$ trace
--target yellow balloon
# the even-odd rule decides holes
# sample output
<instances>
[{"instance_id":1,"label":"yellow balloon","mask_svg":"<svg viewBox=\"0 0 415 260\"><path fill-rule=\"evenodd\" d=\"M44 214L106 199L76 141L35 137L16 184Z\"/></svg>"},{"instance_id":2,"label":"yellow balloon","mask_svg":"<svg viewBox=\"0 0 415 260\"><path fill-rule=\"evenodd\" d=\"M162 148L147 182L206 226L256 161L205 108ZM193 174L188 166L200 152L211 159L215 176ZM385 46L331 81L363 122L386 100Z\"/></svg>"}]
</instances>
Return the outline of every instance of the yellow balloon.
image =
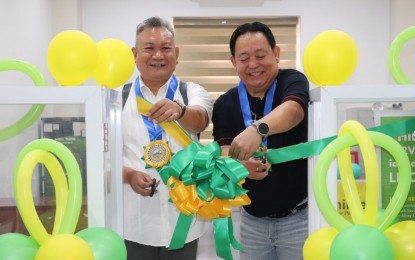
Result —
<instances>
[{"instance_id":1,"label":"yellow balloon","mask_svg":"<svg viewBox=\"0 0 415 260\"><path fill-rule=\"evenodd\" d=\"M352 217L354 224L363 224L375 227L378 207L379 193L379 173L377 156L374 144L364 126L358 122L353 120L348 120L340 128L338 136L342 136L346 134L351 134L356 139L362 155L363 157L366 176L366 206L364 211L358 193L352 168L350 150L350 146L343 150L338 155L338 160L343 188Z\"/></svg>"},{"instance_id":2,"label":"yellow balloon","mask_svg":"<svg viewBox=\"0 0 415 260\"><path fill-rule=\"evenodd\" d=\"M42 244L39 249L35 257L35 260L55 260L59 259L72 260L93 260L94 258L93 252L87 242L81 238L75 235L69 234L59 234L51 237Z\"/></svg>"},{"instance_id":3,"label":"yellow balloon","mask_svg":"<svg viewBox=\"0 0 415 260\"><path fill-rule=\"evenodd\" d=\"M125 43L119 40L115 39L106 39L97 43L98 55L98 60L97 65L93 74L93 77L96 82L102 86L109 88L115 88L120 86L126 82L131 76L134 70L135 65L135 61L134 56L130 47Z\"/></svg>"},{"instance_id":4,"label":"yellow balloon","mask_svg":"<svg viewBox=\"0 0 415 260\"><path fill-rule=\"evenodd\" d=\"M68 195L68 186L65 174L61 165L57 158L51 153L41 150L33 150L24 156L19 167L17 177L17 189L15 192L16 200L18 203L18 207L23 221L31 236L40 244L47 240L50 236L43 225L36 211L33 199L31 184L33 172L34 169L38 163L43 163L50 173L55 187L56 199L56 208L53 234L57 233L62 222L67 203Z\"/></svg>"},{"instance_id":5,"label":"yellow balloon","mask_svg":"<svg viewBox=\"0 0 415 260\"><path fill-rule=\"evenodd\" d=\"M389 240L392 246L394 253L394 260L402 260L415 259L415 221L402 221L394 224L384 231L384 233Z\"/></svg>"},{"instance_id":6,"label":"yellow balloon","mask_svg":"<svg viewBox=\"0 0 415 260\"><path fill-rule=\"evenodd\" d=\"M305 50L304 52L302 61L303 65L304 72L306 75L309 81L310 81L317 86L322 86L322 84L317 81L316 77L312 74L313 72L311 68L310 67L310 57L309 45L308 45Z\"/></svg>"},{"instance_id":7,"label":"yellow balloon","mask_svg":"<svg viewBox=\"0 0 415 260\"><path fill-rule=\"evenodd\" d=\"M358 49L353 39L349 35L342 31L336 30L328 30L317 35L306 47L303 56L303 65L307 76L316 86L338 86L345 82L351 75L354 71L358 61Z\"/></svg>"},{"instance_id":8,"label":"yellow balloon","mask_svg":"<svg viewBox=\"0 0 415 260\"><path fill-rule=\"evenodd\" d=\"M51 41L48 47L47 54L47 62L49 70L56 81L62 86L76 86L85 82L92 74L95 68L98 56L97 47L92 38L83 32L75 30L67 30L56 35Z\"/></svg>"},{"instance_id":9,"label":"yellow balloon","mask_svg":"<svg viewBox=\"0 0 415 260\"><path fill-rule=\"evenodd\" d=\"M305 242L303 249L303 254L304 260L330 260L330 249L334 239L337 236L338 232L335 227L326 227L318 230L309 235Z\"/></svg>"}]
</instances>

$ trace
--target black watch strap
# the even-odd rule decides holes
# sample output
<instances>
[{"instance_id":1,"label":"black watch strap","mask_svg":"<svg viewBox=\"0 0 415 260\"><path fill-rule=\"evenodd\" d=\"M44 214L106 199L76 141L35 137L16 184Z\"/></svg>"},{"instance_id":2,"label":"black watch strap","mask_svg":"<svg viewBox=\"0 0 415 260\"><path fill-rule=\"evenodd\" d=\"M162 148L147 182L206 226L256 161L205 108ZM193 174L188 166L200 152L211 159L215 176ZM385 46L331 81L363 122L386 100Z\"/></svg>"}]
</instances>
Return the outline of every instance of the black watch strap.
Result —
<instances>
[{"instance_id":1,"label":"black watch strap","mask_svg":"<svg viewBox=\"0 0 415 260\"><path fill-rule=\"evenodd\" d=\"M184 115L186 111L187 106L176 100L173 101L178 104L181 108L181 110L182 108L181 113L177 119L177 120L181 119Z\"/></svg>"}]
</instances>

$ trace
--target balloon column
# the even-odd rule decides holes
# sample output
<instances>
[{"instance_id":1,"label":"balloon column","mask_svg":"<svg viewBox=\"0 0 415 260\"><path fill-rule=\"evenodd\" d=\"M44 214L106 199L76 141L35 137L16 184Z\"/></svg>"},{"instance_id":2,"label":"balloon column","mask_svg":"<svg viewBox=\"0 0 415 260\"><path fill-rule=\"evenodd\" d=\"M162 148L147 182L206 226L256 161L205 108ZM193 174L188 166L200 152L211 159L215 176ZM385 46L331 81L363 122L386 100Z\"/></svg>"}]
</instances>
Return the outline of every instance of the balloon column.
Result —
<instances>
[{"instance_id":1,"label":"balloon column","mask_svg":"<svg viewBox=\"0 0 415 260\"><path fill-rule=\"evenodd\" d=\"M349 35L342 31L336 30L328 30L317 35L306 47L304 51L303 60L304 71L310 81L317 86L338 86L345 82L352 74L358 62L358 49L353 39Z\"/></svg>"},{"instance_id":2,"label":"balloon column","mask_svg":"<svg viewBox=\"0 0 415 260\"><path fill-rule=\"evenodd\" d=\"M0 142L4 141L20 134L26 129L32 125L38 120L44 109L44 105L40 105L32 105L28 112L21 118L14 123L14 124L0 130ZM46 81L40 71L36 67L29 63L24 61L12 59L0 59L0 71L18 70L24 73L30 77L36 86L46 86Z\"/></svg>"},{"instance_id":3,"label":"balloon column","mask_svg":"<svg viewBox=\"0 0 415 260\"><path fill-rule=\"evenodd\" d=\"M323 150L316 164L314 172L313 188L316 200L321 212L331 227L318 230L309 236L304 245L303 252L305 260L321 259L414 259L415 237L414 233L410 233L402 228L407 226L399 223L391 226L406 200L411 184L411 170L409 158L399 143L387 135L376 132L366 131L362 125L355 121L347 121L340 127L338 138L333 141ZM379 181L378 164L374 145L379 146L391 153L397 164L399 172L399 181L396 191L386 209L378 217ZM353 224L344 219L337 211L332 204L327 191L326 182L327 171L336 154L340 170L340 174L345 195L353 220ZM366 176L366 209L362 208L353 174L350 155L350 147L358 144L363 157ZM400 247L398 234L405 234L405 244ZM412 230L415 222L411 222L409 230ZM403 258L396 258L399 254Z\"/></svg>"},{"instance_id":4,"label":"balloon column","mask_svg":"<svg viewBox=\"0 0 415 260\"><path fill-rule=\"evenodd\" d=\"M18 210L31 237L21 234L9 233L0 235L0 259L44 260L61 259L93 259L100 260L126 259L126 250L123 239L119 235L108 229L99 227L84 229L74 234L80 213L82 198L82 184L80 170L75 158L69 149L64 145L57 141L49 139L38 139L25 146L19 154L14 168L13 185ZM47 232L36 212L32 197L31 182L33 171L38 163L43 164L51 175L53 183L55 187L56 203L55 219L52 234Z\"/></svg>"},{"instance_id":5,"label":"balloon column","mask_svg":"<svg viewBox=\"0 0 415 260\"><path fill-rule=\"evenodd\" d=\"M109 88L114 88L119 86L126 82L133 72L135 63L134 56L130 48L124 42L114 39L105 39L96 44L91 37L83 32L75 30L68 30L60 33L53 38L48 46L47 55L47 63L50 71L55 80L62 86L76 86L82 84L92 76L99 85Z\"/></svg>"}]
</instances>

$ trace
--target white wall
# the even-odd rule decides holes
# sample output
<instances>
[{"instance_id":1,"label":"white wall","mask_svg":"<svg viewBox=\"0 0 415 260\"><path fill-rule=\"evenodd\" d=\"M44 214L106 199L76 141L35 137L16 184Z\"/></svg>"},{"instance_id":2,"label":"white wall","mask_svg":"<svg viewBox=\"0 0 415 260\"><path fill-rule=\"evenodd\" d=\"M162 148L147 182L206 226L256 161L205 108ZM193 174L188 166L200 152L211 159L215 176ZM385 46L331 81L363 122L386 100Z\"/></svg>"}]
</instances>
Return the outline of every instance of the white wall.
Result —
<instances>
[{"instance_id":1,"label":"white wall","mask_svg":"<svg viewBox=\"0 0 415 260\"><path fill-rule=\"evenodd\" d=\"M108 38L117 38L132 46L134 42L134 33L136 25L145 18L156 15L168 19L174 16L272 16L297 15L301 17L301 33L300 38L301 52L319 32L330 29L343 30L353 37L359 49L359 61L355 72L345 84L392 84L387 62L387 55L390 43L396 35L404 29L415 24L415 16L411 15L415 7L415 1L411 0L312 0L220 0L177 0L173 1L157 0L150 1L134 0L78 0L74 1L56 0L17 0L13 1L3 1L0 10L0 26L2 35L0 43L0 59L7 58L21 59L32 63L40 69L45 76L49 85L56 85L47 68L46 59L47 46L55 34L68 29L80 29L98 41ZM403 47L401 60L402 66L410 78L415 82L415 68L413 61L415 57L414 45L412 41ZM21 85L32 84L30 80L12 72L0 74L0 85ZM93 80L88 82L94 84Z\"/></svg>"},{"instance_id":2,"label":"white wall","mask_svg":"<svg viewBox=\"0 0 415 260\"><path fill-rule=\"evenodd\" d=\"M48 0L32 0L30 1L18 0L16 1L1 1L0 16L0 30L1 34L0 47L0 59L17 59L26 61L36 66L41 71L44 76L48 75L46 56L47 47L51 37L51 15L50 4ZM0 87L6 85L33 85L31 79L20 72L0 72Z\"/></svg>"},{"instance_id":3,"label":"white wall","mask_svg":"<svg viewBox=\"0 0 415 260\"><path fill-rule=\"evenodd\" d=\"M87 0L82 2L83 22L83 30L97 40L113 37L124 41L132 46L134 42L135 27L140 21L151 16L160 16L167 19L176 16L274 16L297 15L301 17L301 51L303 51L309 41L322 31L330 29L337 29L347 32L355 41L359 49L359 62L355 72L345 84L388 84L387 52L389 47L390 32L389 11L390 13L389 0L350 0L346 1L320 0L279 0L236 1L186 0L166 1L162 0L138 1Z\"/></svg>"}]
</instances>

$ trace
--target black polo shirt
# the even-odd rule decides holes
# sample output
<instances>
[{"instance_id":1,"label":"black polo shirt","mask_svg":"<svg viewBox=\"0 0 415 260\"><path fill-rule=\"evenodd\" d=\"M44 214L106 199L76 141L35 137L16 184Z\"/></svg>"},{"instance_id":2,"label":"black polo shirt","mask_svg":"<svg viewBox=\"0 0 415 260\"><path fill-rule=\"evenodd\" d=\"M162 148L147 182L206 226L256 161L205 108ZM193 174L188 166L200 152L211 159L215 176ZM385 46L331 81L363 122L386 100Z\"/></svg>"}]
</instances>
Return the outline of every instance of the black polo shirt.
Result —
<instances>
[{"instance_id":1,"label":"black polo shirt","mask_svg":"<svg viewBox=\"0 0 415 260\"><path fill-rule=\"evenodd\" d=\"M261 217L268 216L277 213L284 213L292 209L307 197L307 159L301 159L272 165L272 170L264 180L252 180L247 178L243 186L247 191L252 203L243 207L247 212L254 216ZM304 120L295 127L287 132L268 136L268 149L274 149L292 145L307 141L308 131L307 117L309 98L309 84L304 74L296 70L290 69L280 69L277 78L277 85L273 100L272 108L276 107L287 100L293 100L299 103L303 107L305 114ZM214 104L212 117L213 127L213 138L221 145L230 145L233 139L246 128L244 122L239 100L237 87L234 87L218 98ZM263 100L250 96L248 92L248 99L251 110L257 116L257 120L262 118L266 97Z\"/></svg>"}]
</instances>

